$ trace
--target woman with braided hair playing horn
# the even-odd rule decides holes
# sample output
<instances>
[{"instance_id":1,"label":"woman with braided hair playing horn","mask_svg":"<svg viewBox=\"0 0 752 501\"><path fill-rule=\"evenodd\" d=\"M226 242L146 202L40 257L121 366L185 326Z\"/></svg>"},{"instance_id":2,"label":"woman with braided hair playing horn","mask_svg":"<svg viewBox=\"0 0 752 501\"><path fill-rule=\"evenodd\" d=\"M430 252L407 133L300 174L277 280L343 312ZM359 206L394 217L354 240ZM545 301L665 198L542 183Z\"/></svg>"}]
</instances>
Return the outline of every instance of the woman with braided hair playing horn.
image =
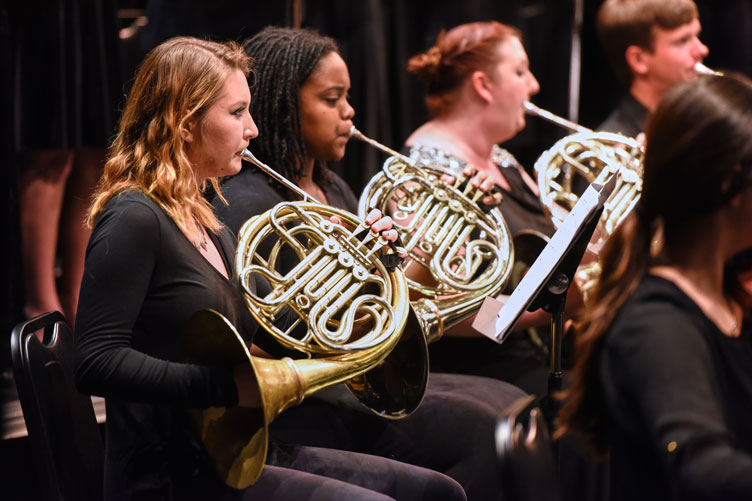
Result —
<instances>
[{"instance_id":1,"label":"woman with braided hair playing horn","mask_svg":"<svg viewBox=\"0 0 752 501\"><path fill-rule=\"evenodd\" d=\"M342 448L389 457L443 472L460 482L470 500L499 499L501 491L497 471L493 435L499 412L524 392L511 385L480 377L431 374L423 401L414 413L400 420L385 420L364 411L340 385L328 389L280 415L271 427L271 436L297 443ZM333 41L312 31L283 28L266 28L244 43L247 53L257 61L257 81L253 87L252 112L260 127L260 136L250 145L259 159L283 174L320 201L355 212L358 207L356 197L342 179L326 168L326 162L339 160L344 156L355 110L348 103L350 82L348 70ZM222 190L230 205L214 200L217 215L232 229L237 230L250 217L263 212L279 202L298 199L253 166L247 166L242 172L223 183ZM275 356L281 355L279 347L256 336L259 346ZM417 362L405 359L405 365Z\"/></svg>"},{"instance_id":2,"label":"woman with braided hair playing horn","mask_svg":"<svg viewBox=\"0 0 752 501\"><path fill-rule=\"evenodd\" d=\"M254 486L241 490L231 489L214 473L187 413L210 407L259 407L259 391L249 375L231 367L183 363L180 357L181 334L193 312L212 309L228 318L249 345L260 329L243 303L232 265L236 245L230 231L216 219L202 192L206 185L241 170L241 153L258 131L249 113L251 98L247 82L251 62L240 46L183 37L168 40L151 51L139 68L87 220L93 230L87 251L75 332L74 361L76 381L81 392L105 396L107 408L104 499L210 499L277 500L364 499L384 501L392 499L465 499L459 484L436 472L380 457L329 449L272 443L266 464ZM388 220L373 217L368 221L387 238L396 239ZM253 283L258 290L270 287L262 279Z\"/></svg>"}]
</instances>

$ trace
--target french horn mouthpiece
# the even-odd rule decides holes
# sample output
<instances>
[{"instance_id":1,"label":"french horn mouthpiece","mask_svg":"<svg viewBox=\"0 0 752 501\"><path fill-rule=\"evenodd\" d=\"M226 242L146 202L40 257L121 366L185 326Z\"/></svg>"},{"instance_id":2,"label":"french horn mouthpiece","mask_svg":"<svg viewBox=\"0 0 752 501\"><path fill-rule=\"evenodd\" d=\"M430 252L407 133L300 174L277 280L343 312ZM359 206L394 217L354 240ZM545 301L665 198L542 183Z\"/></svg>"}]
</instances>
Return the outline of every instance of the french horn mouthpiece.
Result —
<instances>
[{"instance_id":1,"label":"french horn mouthpiece","mask_svg":"<svg viewBox=\"0 0 752 501\"><path fill-rule=\"evenodd\" d=\"M711 69L706 66L703 63L699 62L697 62L694 68L697 74L713 75L719 76L723 74L722 73Z\"/></svg>"}]
</instances>

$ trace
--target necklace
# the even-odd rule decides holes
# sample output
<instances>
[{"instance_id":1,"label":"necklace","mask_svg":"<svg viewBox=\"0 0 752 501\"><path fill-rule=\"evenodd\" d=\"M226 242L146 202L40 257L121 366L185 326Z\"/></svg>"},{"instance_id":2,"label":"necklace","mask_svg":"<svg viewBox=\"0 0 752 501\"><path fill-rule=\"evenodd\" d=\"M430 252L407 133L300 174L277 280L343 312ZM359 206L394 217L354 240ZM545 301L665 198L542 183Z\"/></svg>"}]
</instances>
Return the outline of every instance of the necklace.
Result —
<instances>
[{"instance_id":1,"label":"necklace","mask_svg":"<svg viewBox=\"0 0 752 501\"><path fill-rule=\"evenodd\" d=\"M729 331L732 335L736 335L738 332L738 314L733 302L729 299L727 299L727 303L732 317L732 319L729 325Z\"/></svg>"},{"instance_id":2,"label":"necklace","mask_svg":"<svg viewBox=\"0 0 752 501\"><path fill-rule=\"evenodd\" d=\"M654 275L660 276L672 282L696 303L707 317L716 325L719 330L730 336L735 337L739 335L740 327L736 303L730 298L724 295L720 297L702 293L696 285L695 285L676 269L668 267L655 266L651 268L650 272ZM729 322L726 312L730 313L731 319Z\"/></svg>"},{"instance_id":3,"label":"necklace","mask_svg":"<svg viewBox=\"0 0 752 501\"><path fill-rule=\"evenodd\" d=\"M204 228L199 224L197 224L197 228L199 229L199 240L197 243L197 247L204 251L207 251L208 245L207 237Z\"/></svg>"}]
</instances>

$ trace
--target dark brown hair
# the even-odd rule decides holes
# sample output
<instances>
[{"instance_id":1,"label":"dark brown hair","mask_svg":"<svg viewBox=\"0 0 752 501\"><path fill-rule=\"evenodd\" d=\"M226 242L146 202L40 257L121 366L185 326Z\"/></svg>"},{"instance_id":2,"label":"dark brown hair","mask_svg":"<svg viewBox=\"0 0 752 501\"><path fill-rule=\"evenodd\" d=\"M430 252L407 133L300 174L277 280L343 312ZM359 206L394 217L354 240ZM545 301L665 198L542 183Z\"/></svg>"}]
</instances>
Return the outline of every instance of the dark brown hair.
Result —
<instances>
[{"instance_id":1,"label":"dark brown hair","mask_svg":"<svg viewBox=\"0 0 752 501\"><path fill-rule=\"evenodd\" d=\"M338 53L338 48L334 40L312 30L268 26L243 44L246 53L256 61L256 81L252 88L251 113L259 129L259 136L252 142L252 147L261 160L291 181L296 182L299 177L307 156L302 134L300 92L301 88L311 75L322 58L332 52ZM314 167L313 178L319 185L327 186L330 178L325 162L316 160ZM278 190L284 191L279 182L271 182Z\"/></svg>"},{"instance_id":2,"label":"dark brown hair","mask_svg":"<svg viewBox=\"0 0 752 501\"><path fill-rule=\"evenodd\" d=\"M408 71L427 83L427 89L425 97L426 106L433 116L439 116L448 110L454 103L458 95L458 90L474 71L481 70L490 74L493 68L500 60L499 45L511 37L521 38L517 29L495 21L490 22L477 22L460 25L447 32L440 33L433 47L422 53L411 58L408 62Z\"/></svg>"},{"instance_id":3,"label":"dark brown hair","mask_svg":"<svg viewBox=\"0 0 752 501\"><path fill-rule=\"evenodd\" d=\"M597 17L597 30L606 56L618 79L625 84L631 84L632 73L625 59L625 52L628 47L634 45L646 50L653 51L653 28L657 27L666 30L675 29L698 18L698 10L693 0L606 0L599 9Z\"/></svg>"},{"instance_id":4,"label":"dark brown hair","mask_svg":"<svg viewBox=\"0 0 752 501\"><path fill-rule=\"evenodd\" d=\"M599 383L600 355L606 333L621 308L655 261L651 256L650 244L659 222L663 223L663 249L660 262L672 262L672 256L690 243L686 239L698 219L725 205L745 186L749 186L752 167L752 82L741 76L701 76L697 80L680 84L666 94L649 120L646 131L647 143L644 166L643 191L636 208L608 240L601 254L602 275L578 329L577 358L567 402L560 413L558 434L573 432L582 436L595 451L603 453L607 447L604 410ZM730 282L727 275L725 286L728 292L734 293L736 284Z\"/></svg>"}]
</instances>

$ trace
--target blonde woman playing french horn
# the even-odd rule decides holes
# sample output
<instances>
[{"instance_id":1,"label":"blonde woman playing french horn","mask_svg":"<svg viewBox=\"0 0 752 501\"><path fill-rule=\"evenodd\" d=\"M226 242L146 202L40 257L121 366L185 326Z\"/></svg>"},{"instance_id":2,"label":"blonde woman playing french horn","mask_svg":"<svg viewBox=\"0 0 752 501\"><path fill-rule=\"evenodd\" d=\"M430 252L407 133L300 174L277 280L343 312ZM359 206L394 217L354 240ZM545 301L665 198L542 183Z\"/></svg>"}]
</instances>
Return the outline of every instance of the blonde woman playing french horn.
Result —
<instances>
[{"instance_id":1,"label":"blonde woman playing french horn","mask_svg":"<svg viewBox=\"0 0 752 501\"><path fill-rule=\"evenodd\" d=\"M499 412L524 392L504 382L472 376L431 374L423 401L410 416L397 420L385 420L370 413L355 402L342 385L330 388L281 414L270 427L273 438L312 445L323 445L379 455L434 469L452 477L461 484L470 500L500 500L501 489L497 472L493 435ZM355 113L348 101L350 82L348 70L333 41L312 31L283 28L267 28L245 43L247 53L257 61L257 81L253 89L252 112L262 132L250 145L258 158L295 182L301 188L323 202L355 212L357 208L357 199L344 181L326 168L326 162L340 160L344 155ZM298 199L252 165L224 183L222 190L230 205L215 201L217 214L236 231L247 218L265 211L278 202ZM260 346L277 356L281 354L275 343L259 340ZM406 365L415 364L416 360L403 360Z\"/></svg>"},{"instance_id":2,"label":"blonde woman playing french horn","mask_svg":"<svg viewBox=\"0 0 752 501\"><path fill-rule=\"evenodd\" d=\"M104 396L107 409L104 499L301 500L367 499L372 500L465 499L459 484L439 473L388 459L338 450L272 443L265 467L255 485L241 491L230 488L215 474L187 416L189 410L240 405L258 407L259 395L251 389L257 387L231 368L180 363L178 351L187 320L195 311L213 309L225 316L250 344L259 329L243 302L233 269L235 242L231 232L217 220L201 192L206 185L241 170L241 153L258 131L249 111L251 97L247 82L251 62L239 45L176 37L159 45L147 55L136 75L105 170L89 212L88 224L94 227L87 251L76 325L74 362L77 385L82 392ZM388 219L370 215L371 228L394 240ZM269 286L259 279L254 285L260 290Z\"/></svg>"}]
</instances>

